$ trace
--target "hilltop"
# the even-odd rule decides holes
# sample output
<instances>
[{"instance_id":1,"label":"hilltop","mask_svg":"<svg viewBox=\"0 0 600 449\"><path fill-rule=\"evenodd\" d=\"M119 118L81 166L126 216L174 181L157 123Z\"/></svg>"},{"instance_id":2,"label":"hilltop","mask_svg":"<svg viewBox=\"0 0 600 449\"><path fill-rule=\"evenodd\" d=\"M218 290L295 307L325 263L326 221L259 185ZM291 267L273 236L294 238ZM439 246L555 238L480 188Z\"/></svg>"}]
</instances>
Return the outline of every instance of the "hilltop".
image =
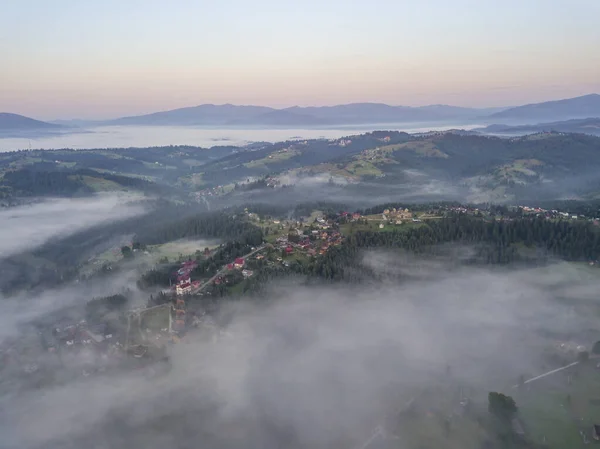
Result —
<instances>
[{"instance_id":1,"label":"hilltop","mask_svg":"<svg viewBox=\"0 0 600 449\"><path fill-rule=\"evenodd\" d=\"M7 131L17 131L40 130L62 129L62 126L42 121L37 120L21 115L10 113L4 113L0 112L0 132Z\"/></svg>"},{"instance_id":2,"label":"hilltop","mask_svg":"<svg viewBox=\"0 0 600 449\"><path fill-rule=\"evenodd\" d=\"M576 119L564 121L526 125L514 126L497 124L476 130L484 133L499 134L527 134L554 131L569 133L578 133L596 135L600 135L600 118L587 118L583 119Z\"/></svg>"},{"instance_id":3,"label":"hilltop","mask_svg":"<svg viewBox=\"0 0 600 449\"><path fill-rule=\"evenodd\" d=\"M490 120L499 120L505 122L528 122L559 121L573 119L580 119L600 116L600 94L590 94L583 96L567 99L525 105L509 109L492 114L487 118Z\"/></svg>"}]
</instances>

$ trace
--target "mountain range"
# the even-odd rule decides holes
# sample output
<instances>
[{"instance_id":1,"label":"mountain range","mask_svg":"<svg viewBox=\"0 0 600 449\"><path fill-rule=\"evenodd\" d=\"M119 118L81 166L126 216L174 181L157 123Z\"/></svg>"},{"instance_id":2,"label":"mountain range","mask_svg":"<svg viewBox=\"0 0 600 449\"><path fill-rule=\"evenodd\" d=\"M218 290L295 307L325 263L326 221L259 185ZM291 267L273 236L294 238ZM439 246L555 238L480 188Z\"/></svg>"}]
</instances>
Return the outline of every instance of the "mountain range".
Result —
<instances>
[{"instance_id":1,"label":"mountain range","mask_svg":"<svg viewBox=\"0 0 600 449\"><path fill-rule=\"evenodd\" d=\"M496 111L499 109L475 109L441 105L418 107L392 106L379 103L354 103L343 105L316 107L301 107L297 106L281 109L258 106L214 105L210 104L155 113L145 115L119 118L105 123L112 125L162 125L185 126L195 125L234 126L318 126L420 122L431 122L464 119L473 119Z\"/></svg>"},{"instance_id":2,"label":"mountain range","mask_svg":"<svg viewBox=\"0 0 600 449\"><path fill-rule=\"evenodd\" d=\"M600 94L590 94L584 96L556 101L552 101L509 108L467 108L445 105L434 105L418 107L395 106L379 103L355 103L342 105L313 107L302 107L298 106L282 109L260 106L241 106L229 104L219 105L207 104L142 115L125 117L106 121L86 121L78 120L47 123L14 114L0 113L0 130L22 130L49 129L59 125L81 126L191 126L240 127L244 126L261 127L323 127L353 125L379 125L407 123L430 124L441 123L461 125L467 122L471 123L517 125L595 117L600 117Z\"/></svg>"},{"instance_id":3,"label":"mountain range","mask_svg":"<svg viewBox=\"0 0 600 449\"><path fill-rule=\"evenodd\" d=\"M497 124L474 130L473 131L481 132L485 134L508 134L519 135L546 132L580 133L600 136L600 117L595 118L575 119L556 122L542 123L531 125L507 125Z\"/></svg>"},{"instance_id":4,"label":"mountain range","mask_svg":"<svg viewBox=\"0 0 600 449\"><path fill-rule=\"evenodd\" d=\"M17 114L9 113L0 113L0 132L7 131L29 130L33 131L38 130L53 130L63 128L59 125L37 120Z\"/></svg>"},{"instance_id":5,"label":"mountain range","mask_svg":"<svg viewBox=\"0 0 600 449\"><path fill-rule=\"evenodd\" d=\"M600 117L600 95L596 94L587 95L568 99L525 105L508 109L491 114L487 119L499 123L536 123L554 121L561 121L573 119L582 119L592 117Z\"/></svg>"}]
</instances>

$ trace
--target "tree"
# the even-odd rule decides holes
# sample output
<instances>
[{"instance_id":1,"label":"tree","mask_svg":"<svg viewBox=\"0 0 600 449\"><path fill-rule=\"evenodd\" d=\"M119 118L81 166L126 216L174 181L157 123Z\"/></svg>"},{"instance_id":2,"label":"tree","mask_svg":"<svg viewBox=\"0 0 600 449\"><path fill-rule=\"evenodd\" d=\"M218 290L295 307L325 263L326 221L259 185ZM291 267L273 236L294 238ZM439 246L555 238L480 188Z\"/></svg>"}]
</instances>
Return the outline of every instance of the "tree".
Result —
<instances>
[{"instance_id":1,"label":"tree","mask_svg":"<svg viewBox=\"0 0 600 449\"><path fill-rule=\"evenodd\" d=\"M490 392L488 396L488 411L495 416L501 420L508 421L514 416L518 409L514 400L512 397L496 392Z\"/></svg>"},{"instance_id":2,"label":"tree","mask_svg":"<svg viewBox=\"0 0 600 449\"><path fill-rule=\"evenodd\" d=\"M589 359L589 352L587 351L582 351L578 353L578 361L582 363L584 363L588 361Z\"/></svg>"},{"instance_id":3,"label":"tree","mask_svg":"<svg viewBox=\"0 0 600 449\"><path fill-rule=\"evenodd\" d=\"M133 254L131 248L128 246L123 246L121 249L122 254L125 259L132 258L133 256Z\"/></svg>"},{"instance_id":4,"label":"tree","mask_svg":"<svg viewBox=\"0 0 600 449\"><path fill-rule=\"evenodd\" d=\"M449 419L448 418L444 418L444 428L446 436L447 436L450 434L451 430L451 423Z\"/></svg>"}]
</instances>

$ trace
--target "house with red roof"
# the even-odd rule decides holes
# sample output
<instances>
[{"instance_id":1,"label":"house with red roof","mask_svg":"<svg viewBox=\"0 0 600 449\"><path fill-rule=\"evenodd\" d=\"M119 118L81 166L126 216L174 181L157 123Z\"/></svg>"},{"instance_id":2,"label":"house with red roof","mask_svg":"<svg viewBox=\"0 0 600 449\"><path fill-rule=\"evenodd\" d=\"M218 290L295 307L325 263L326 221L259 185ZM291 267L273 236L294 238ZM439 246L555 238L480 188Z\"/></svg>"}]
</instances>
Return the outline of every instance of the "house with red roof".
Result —
<instances>
[{"instance_id":1,"label":"house with red roof","mask_svg":"<svg viewBox=\"0 0 600 449\"><path fill-rule=\"evenodd\" d=\"M191 293L192 286L190 282L184 282L186 283L181 283L176 286L176 294L178 295L182 295Z\"/></svg>"},{"instance_id":2,"label":"house with red roof","mask_svg":"<svg viewBox=\"0 0 600 449\"><path fill-rule=\"evenodd\" d=\"M234 267L238 269L240 269L244 267L245 266L245 262L244 258L236 258L234 262Z\"/></svg>"}]
</instances>

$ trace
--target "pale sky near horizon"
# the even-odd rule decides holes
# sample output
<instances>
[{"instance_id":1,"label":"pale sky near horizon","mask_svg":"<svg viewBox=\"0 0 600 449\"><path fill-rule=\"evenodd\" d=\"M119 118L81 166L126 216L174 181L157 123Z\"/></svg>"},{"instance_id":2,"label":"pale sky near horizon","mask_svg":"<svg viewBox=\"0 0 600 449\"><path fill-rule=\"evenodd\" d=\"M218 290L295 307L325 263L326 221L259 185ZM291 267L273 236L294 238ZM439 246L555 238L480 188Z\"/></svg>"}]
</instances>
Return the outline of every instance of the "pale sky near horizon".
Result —
<instances>
[{"instance_id":1,"label":"pale sky near horizon","mask_svg":"<svg viewBox=\"0 0 600 449\"><path fill-rule=\"evenodd\" d=\"M207 103L257 104L276 107L338 104L365 101L401 105L451 104L461 106L506 106L571 97L600 91L600 0L254 0L0 0L0 111L17 113L41 119L108 118L152 112Z\"/></svg>"}]
</instances>

